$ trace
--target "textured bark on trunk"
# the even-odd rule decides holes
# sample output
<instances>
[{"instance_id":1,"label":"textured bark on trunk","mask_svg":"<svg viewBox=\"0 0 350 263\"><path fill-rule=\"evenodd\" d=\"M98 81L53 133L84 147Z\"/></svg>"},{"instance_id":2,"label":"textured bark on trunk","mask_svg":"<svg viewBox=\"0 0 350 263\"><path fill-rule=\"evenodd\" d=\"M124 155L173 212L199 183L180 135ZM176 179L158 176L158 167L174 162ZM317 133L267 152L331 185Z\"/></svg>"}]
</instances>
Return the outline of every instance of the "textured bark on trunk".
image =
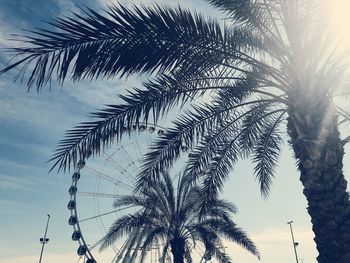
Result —
<instances>
[{"instance_id":1,"label":"textured bark on trunk","mask_svg":"<svg viewBox=\"0 0 350 263\"><path fill-rule=\"evenodd\" d=\"M300 94L291 99L291 103L288 110L289 115L288 122L288 132L290 136L293 149L298 162L298 167L301 173L300 180L304 187L303 191L308 201L308 213L310 214L315 236L314 240L316 244L319 255L317 259L319 263L350 263L350 205L349 196L347 192L347 183L342 172L344 151L337 125L337 118L335 114L333 103L327 96L310 97L306 94Z\"/></svg>"},{"instance_id":2,"label":"textured bark on trunk","mask_svg":"<svg viewBox=\"0 0 350 263\"><path fill-rule=\"evenodd\" d=\"M185 249L184 251L185 244L183 239L181 238L175 238L170 242L172 254L173 254L173 262L176 263L183 263L184 261L184 255Z\"/></svg>"}]
</instances>

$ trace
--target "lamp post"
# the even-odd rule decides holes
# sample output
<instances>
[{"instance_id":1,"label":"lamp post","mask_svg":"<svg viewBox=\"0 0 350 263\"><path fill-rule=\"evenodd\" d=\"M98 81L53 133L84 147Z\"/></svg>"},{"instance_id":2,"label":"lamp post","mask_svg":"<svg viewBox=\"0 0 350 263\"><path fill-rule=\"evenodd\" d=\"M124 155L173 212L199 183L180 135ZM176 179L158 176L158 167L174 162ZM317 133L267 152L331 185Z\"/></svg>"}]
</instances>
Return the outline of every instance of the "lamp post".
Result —
<instances>
[{"instance_id":1,"label":"lamp post","mask_svg":"<svg viewBox=\"0 0 350 263\"><path fill-rule=\"evenodd\" d=\"M39 263L41 263L43 253L45 244L49 241L49 238L46 238L48 228L50 217L49 213L47 216L48 216L46 227L45 231L44 236L43 238L40 238L40 242L42 243L41 253L40 254Z\"/></svg>"},{"instance_id":2,"label":"lamp post","mask_svg":"<svg viewBox=\"0 0 350 263\"><path fill-rule=\"evenodd\" d=\"M292 238L293 246L296 259L296 262L299 263L298 259L297 252L296 248L298 244L299 243L295 242L293 233L292 226L293 221L288 222L286 223L289 224Z\"/></svg>"}]
</instances>

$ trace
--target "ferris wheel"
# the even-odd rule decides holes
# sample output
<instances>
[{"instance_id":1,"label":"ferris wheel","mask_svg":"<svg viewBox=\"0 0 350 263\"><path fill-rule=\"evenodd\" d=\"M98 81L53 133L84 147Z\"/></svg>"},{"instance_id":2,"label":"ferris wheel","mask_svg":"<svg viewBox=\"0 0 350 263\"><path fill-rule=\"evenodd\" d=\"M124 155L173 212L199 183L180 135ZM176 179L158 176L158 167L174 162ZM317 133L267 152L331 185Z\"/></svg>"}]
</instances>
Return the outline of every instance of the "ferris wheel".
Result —
<instances>
[{"instance_id":1,"label":"ferris wheel","mask_svg":"<svg viewBox=\"0 0 350 263\"><path fill-rule=\"evenodd\" d=\"M120 252L123 245L123 240L111 246L106 250L100 251L99 247L109 228L116 219L122 215L137 210L133 207L127 207L117 210L113 208L113 200L119 196L132 193L134 184L141 165L142 159L148 148L152 140L164 133L164 129L156 125L148 126L141 124L132 126L129 132L129 136L125 136L120 142L110 147L108 151L101 153L100 157L92 161L80 160L72 176L72 183L68 191L70 198L68 204L68 208L70 212L70 216L68 223L73 227L72 240L78 243L77 253L79 257L78 262L91 263L117 262L120 258ZM148 254L147 263L159 262L161 253L159 244L154 244L150 249ZM166 261L171 261L170 256ZM129 262L125 258L123 262Z\"/></svg>"}]
</instances>

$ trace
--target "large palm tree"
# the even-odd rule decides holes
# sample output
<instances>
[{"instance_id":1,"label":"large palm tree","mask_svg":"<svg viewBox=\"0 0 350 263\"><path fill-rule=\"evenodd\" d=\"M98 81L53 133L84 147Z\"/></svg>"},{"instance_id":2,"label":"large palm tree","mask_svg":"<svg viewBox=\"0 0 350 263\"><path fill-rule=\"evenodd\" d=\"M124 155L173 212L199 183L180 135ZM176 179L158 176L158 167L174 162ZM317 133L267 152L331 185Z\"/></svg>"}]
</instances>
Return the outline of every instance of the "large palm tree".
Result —
<instances>
[{"instance_id":1,"label":"large palm tree","mask_svg":"<svg viewBox=\"0 0 350 263\"><path fill-rule=\"evenodd\" d=\"M140 262L144 262L148 251L152 246L159 245L162 252L160 262L165 262L167 255L171 251L174 263L192 262L192 256L196 245L205 251L204 256L208 258L212 257L223 263L231 262L230 256L225 253L222 237L240 245L259 258L259 253L254 244L246 235L232 220L230 214L236 211L235 206L228 202L214 197L204 207L199 198L203 191L199 186L189 185L184 177L180 177L176 190L168 173L161 173L157 179L148 181L148 187L143 189L138 195L127 195L117 198L114 203L115 208L132 206L138 209L117 219L110 228L101 245L102 250L123 237L127 236L118 256L117 262L135 262L136 257L140 256Z\"/></svg>"},{"instance_id":2,"label":"large palm tree","mask_svg":"<svg viewBox=\"0 0 350 263\"><path fill-rule=\"evenodd\" d=\"M288 137L294 153L307 200L317 247L319 252L318 263L350 262L350 203L343 171L344 144L349 140L341 138L339 127L348 123L350 114L333 100L337 95L348 92L343 63L333 50L334 46L323 22L322 0L206 0L211 4L224 12L227 18L224 31L218 22L180 8L170 8L157 6L128 9L121 6L113 6L103 15L87 9L83 15L77 14L70 18L58 19L52 23L54 31L40 30L26 38L28 47L11 49L21 58L1 72L20 66L19 77L27 71L31 72L27 83L29 88L34 85L39 89L46 85L55 73L60 84L68 77L76 81L88 78L123 76L135 73L150 73L150 81L145 83L143 88L137 89L122 97L126 103L118 105L111 105L95 114L96 120L82 124L70 131L53 157L54 165L64 170L76 164L77 159L100 153L101 148L109 145L116 136L118 140L131 125L140 121L157 121L176 105L189 104L194 108L186 110L154 145L146 157L138 186L141 190L145 181L172 165L185 148L191 150L185 176L195 181L201 177L207 194L202 196L203 202L219 192L231 168L239 158L251 158L255 166L255 171L263 196L268 195L283 141ZM203 104L195 103L202 98Z\"/></svg>"}]
</instances>

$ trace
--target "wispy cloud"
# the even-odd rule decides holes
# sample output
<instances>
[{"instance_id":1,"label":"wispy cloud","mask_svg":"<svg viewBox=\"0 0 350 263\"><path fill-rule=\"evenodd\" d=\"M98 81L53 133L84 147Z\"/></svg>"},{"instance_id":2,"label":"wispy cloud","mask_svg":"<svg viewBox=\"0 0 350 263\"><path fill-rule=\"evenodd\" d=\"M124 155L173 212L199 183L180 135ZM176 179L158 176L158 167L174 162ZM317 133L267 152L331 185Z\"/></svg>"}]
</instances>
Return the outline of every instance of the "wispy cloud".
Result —
<instances>
[{"instance_id":1,"label":"wispy cloud","mask_svg":"<svg viewBox=\"0 0 350 263\"><path fill-rule=\"evenodd\" d=\"M59 0L55 2L58 6L59 10L59 16L65 15L69 15L71 11L72 12L77 13L77 14L81 14L81 8L77 4L70 0Z\"/></svg>"},{"instance_id":2,"label":"wispy cloud","mask_svg":"<svg viewBox=\"0 0 350 263\"><path fill-rule=\"evenodd\" d=\"M30 211L36 211L40 210L35 206L28 203L26 203L18 201L8 200L4 199L0 199L0 207L1 207L0 211L0 215L19 214L26 214Z\"/></svg>"},{"instance_id":3,"label":"wispy cloud","mask_svg":"<svg viewBox=\"0 0 350 263\"><path fill-rule=\"evenodd\" d=\"M155 4L157 2L154 0L123 0L117 1L119 2L112 0L97 0L97 3L102 7L110 6L112 5L116 5L119 3L122 5L126 6L131 7L135 5L140 5L141 3L146 6ZM167 4L172 2L170 1L164 0L166 1L162 1L162 4Z\"/></svg>"},{"instance_id":4,"label":"wispy cloud","mask_svg":"<svg viewBox=\"0 0 350 263\"><path fill-rule=\"evenodd\" d=\"M61 254L59 254L45 253L43 257L43 261L53 263L72 262L76 262L80 258L79 257L73 253ZM8 258L2 258L0 259L0 263L20 263L24 262L29 263L37 263L39 258L39 254L37 255L32 255ZM84 263L83 258L78 262L80 263Z\"/></svg>"},{"instance_id":5,"label":"wispy cloud","mask_svg":"<svg viewBox=\"0 0 350 263\"><path fill-rule=\"evenodd\" d=\"M33 200L35 198L39 199L43 197L50 198L53 196L59 195L59 193L65 194L66 190L71 183L70 176L66 175L47 174L51 164L46 165L33 163L31 164L25 164L18 160L18 162L7 160L0 160L0 199L18 201L24 202Z\"/></svg>"},{"instance_id":6,"label":"wispy cloud","mask_svg":"<svg viewBox=\"0 0 350 263\"><path fill-rule=\"evenodd\" d=\"M243 251L241 247L227 243L227 251L232 257L234 262L255 263L272 263L277 262L290 263L294 263L295 259L289 227L286 224L286 227L280 228L271 228L265 229L259 232L249 233L249 235L257 246L261 254L261 259L260 261L256 258L248 253ZM311 229L303 227L296 227L293 229L295 241L299 243L297 249L299 258L304 258L305 260L305 262L315 262L316 257L317 257L314 240L313 242L314 235ZM308 258L305 258L307 254Z\"/></svg>"},{"instance_id":7,"label":"wispy cloud","mask_svg":"<svg viewBox=\"0 0 350 263\"><path fill-rule=\"evenodd\" d=\"M63 89L63 95L72 97L79 102L87 106L86 108L90 108L90 110L94 111L101 108L107 104L116 104L120 102L118 94L125 92L126 89L132 86L140 86L139 82L127 82L123 80L114 79L110 80L84 81L78 84L77 83L73 84L67 82L67 85Z\"/></svg>"},{"instance_id":8,"label":"wispy cloud","mask_svg":"<svg viewBox=\"0 0 350 263\"><path fill-rule=\"evenodd\" d=\"M0 190L7 190L18 189L16 190L25 189L32 189L33 183L26 178L15 177L10 175L4 174L0 174Z\"/></svg>"},{"instance_id":9,"label":"wispy cloud","mask_svg":"<svg viewBox=\"0 0 350 263\"><path fill-rule=\"evenodd\" d=\"M211 7L209 3L205 3L205 1L199 0L193 0L189 1L185 0L176 0L178 1L166 0L161 1L153 0L121 0L117 1L111 0L97 0L97 2L101 7L105 7L108 5L115 5L119 3L124 6L131 7L135 5L140 7L142 3L143 6L152 6L156 5L165 6L177 7L180 6L183 8L187 8L193 10L199 11L200 12L204 15L213 17L220 18L223 14L219 12L215 9Z\"/></svg>"},{"instance_id":10,"label":"wispy cloud","mask_svg":"<svg viewBox=\"0 0 350 263\"><path fill-rule=\"evenodd\" d=\"M6 61L10 59L12 55L6 52L2 52L7 48L10 48L23 46L26 45L22 42L18 41L14 41L15 37L14 38L13 34L19 34L20 30L24 28L28 28L28 26L27 22L23 19L15 18L16 17L11 17L11 23L9 23L8 17L9 16L0 9L0 49L2 49L0 53L0 66L2 69L5 65L3 61Z\"/></svg>"}]
</instances>

